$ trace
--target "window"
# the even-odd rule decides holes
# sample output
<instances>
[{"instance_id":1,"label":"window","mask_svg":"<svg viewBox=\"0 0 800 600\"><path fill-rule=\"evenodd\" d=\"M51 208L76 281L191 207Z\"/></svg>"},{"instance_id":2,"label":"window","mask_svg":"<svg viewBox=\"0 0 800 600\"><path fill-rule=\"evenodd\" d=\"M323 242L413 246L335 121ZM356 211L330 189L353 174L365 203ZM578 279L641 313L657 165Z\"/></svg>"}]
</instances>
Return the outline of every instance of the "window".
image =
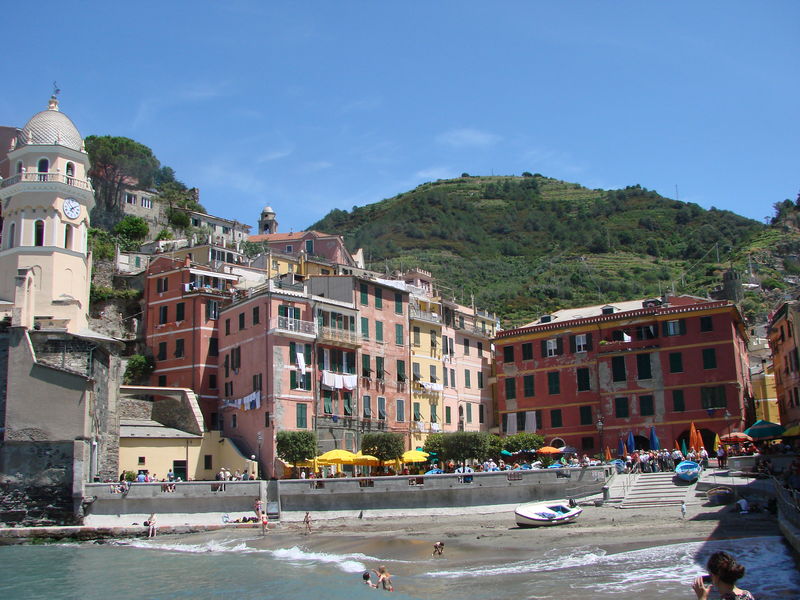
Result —
<instances>
[{"instance_id":1,"label":"window","mask_svg":"<svg viewBox=\"0 0 800 600\"><path fill-rule=\"evenodd\" d=\"M725 408L727 405L725 395L725 386L716 386L712 387L701 387L701 409Z\"/></svg>"},{"instance_id":2,"label":"window","mask_svg":"<svg viewBox=\"0 0 800 600\"><path fill-rule=\"evenodd\" d=\"M382 289L376 287L375 289L374 287L374 294L375 308L380 309L382 308Z\"/></svg>"},{"instance_id":3,"label":"window","mask_svg":"<svg viewBox=\"0 0 800 600\"><path fill-rule=\"evenodd\" d=\"M371 395L364 395L362 398L362 411L363 418L371 418L372 416L371 399Z\"/></svg>"},{"instance_id":4,"label":"window","mask_svg":"<svg viewBox=\"0 0 800 600\"><path fill-rule=\"evenodd\" d=\"M469 339L464 338L463 343L463 355L465 356L469 356L470 352L470 344Z\"/></svg>"},{"instance_id":5,"label":"window","mask_svg":"<svg viewBox=\"0 0 800 600\"><path fill-rule=\"evenodd\" d=\"M45 225L43 220L36 220L34 227L34 246L44 246L44 241Z\"/></svg>"},{"instance_id":6,"label":"window","mask_svg":"<svg viewBox=\"0 0 800 600\"><path fill-rule=\"evenodd\" d=\"M152 208L152 202L151 198L143 196L141 198L141 206L148 209Z\"/></svg>"},{"instance_id":7,"label":"window","mask_svg":"<svg viewBox=\"0 0 800 600\"><path fill-rule=\"evenodd\" d=\"M456 388L456 380L455 369L450 369L450 383L452 388Z\"/></svg>"},{"instance_id":8,"label":"window","mask_svg":"<svg viewBox=\"0 0 800 600\"><path fill-rule=\"evenodd\" d=\"M702 349L702 353L703 369L715 369L717 366L716 356L716 352L715 348Z\"/></svg>"},{"instance_id":9,"label":"window","mask_svg":"<svg viewBox=\"0 0 800 600\"><path fill-rule=\"evenodd\" d=\"M231 323L230 319L226 319L225 322L225 336L230 335L231 329Z\"/></svg>"},{"instance_id":10,"label":"window","mask_svg":"<svg viewBox=\"0 0 800 600\"><path fill-rule=\"evenodd\" d=\"M452 422L452 411L450 406L446 406L445 409L445 424L451 424Z\"/></svg>"},{"instance_id":11,"label":"window","mask_svg":"<svg viewBox=\"0 0 800 600\"><path fill-rule=\"evenodd\" d=\"M8 248L13 248L15 244L15 235L16 225L15 223L11 223L9 230L8 243Z\"/></svg>"},{"instance_id":12,"label":"window","mask_svg":"<svg viewBox=\"0 0 800 600\"><path fill-rule=\"evenodd\" d=\"M384 357L375 357L376 371L376 377L379 381L384 379Z\"/></svg>"},{"instance_id":13,"label":"window","mask_svg":"<svg viewBox=\"0 0 800 600\"><path fill-rule=\"evenodd\" d=\"M651 355L647 353L636 354L637 362L637 379L641 380L646 379L652 379L651 366Z\"/></svg>"},{"instance_id":14,"label":"window","mask_svg":"<svg viewBox=\"0 0 800 600\"><path fill-rule=\"evenodd\" d=\"M580 422L581 425L593 425L592 407L587 405L585 406L579 406Z\"/></svg>"},{"instance_id":15,"label":"window","mask_svg":"<svg viewBox=\"0 0 800 600\"><path fill-rule=\"evenodd\" d=\"M430 365L429 368L429 374L430 380L433 384L434 383L438 382L437 369L438 368L434 365Z\"/></svg>"},{"instance_id":16,"label":"window","mask_svg":"<svg viewBox=\"0 0 800 600\"><path fill-rule=\"evenodd\" d=\"M299 429L303 429L307 428L307 405L303 403L298 403L296 406L296 427Z\"/></svg>"},{"instance_id":17,"label":"window","mask_svg":"<svg viewBox=\"0 0 800 600\"><path fill-rule=\"evenodd\" d=\"M305 241L305 249L307 254L312 255L314 252L314 240L310 239Z\"/></svg>"},{"instance_id":18,"label":"window","mask_svg":"<svg viewBox=\"0 0 800 600\"><path fill-rule=\"evenodd\" d=\"M159 308L159 323L162 324L166 324L168 320L168 306L162 306L160 307Z\"/></svg>"},{"instance_id":19,"label":"window","mask_svg":"<svg viewBox=\"0 0 800 600\"><path fill-rule=\"evenodd\" d=\"M138 464L141 465L145 465L146 463L146 457L142 456L138 457Z\"/></svg>"},{"instance_id":20,"label":"window","mask_svg":"<svg viewBox=\"0 0 800 600\"><path fill-rule=\"evenodd\" d=\"M521 347L522 355L522 360L531 360L534 358L533 353L533 343L523 343Z\"/></svg>"},{"instance_id":21,"label":"window","mask_svg":"<svg viewBox=\"0 0 800 600\"><path fill-rule=\"evenodd\" d=\"M38 173L43 174L48 173L49 169L49 161L44 158L38 161L37 167ZM39 181L46 181L47 179L46 175L39 175Z\"/></svg>"},{"instance_id":22,"label":"window","mask_svg":"<svg viewBox=\"0 0 800 600\"><path fill-rule=\"evenodd\" d=\"M206 304L206 320L215 320L219 318L219 302L216 300L208 300Z\"/></svg>"},{"instance_id":23,"label":"window","mask_svg":"<svg viewBox=\"0 0 800 600\"><path fill-rule=\"evenodd\" d=\"M472 423L472 403L466 403L466 417L467 423Z\"/></svg>"},{"instance_id":24,"label":"window","mask_svg":"<svg viewBox=\"0 0 800 600\"><path fill-rule=\"evenodd\" d=\"M376 341L381 342L383 342L383 322L381 321L376 321L375 324L375 337Z\"/></svg>"},{"instance_id":25,"label":"window","mask_svg":"<svg viewBox=\"0 0 800 600\"><path fill-rule=\"evenodd\" d=\"M333 391L324 389L322 390L323 404L323 409L324 413L329 415L333 413Z\"/></svg>"},{"instance_id":26,"label":"window","mask_svg":"<svg viewBox=\"0 0 800 600\"><path fill-rule=\"evenodd\" d=\"M401 422L405 422L405 399L401 398L397 398L395 404L396 402L396 421Z\"/></svg>"},{"instance_id":27,"label":"window","mask_svg":"<svg viewBox=\"0 0 800 600\"><path fill-rule=\"evenodd\" d=\"M560 393L560 377L558 371L556 371L547 373L548 379L548 388L549 394L554 395Z\"/></svg>"},{"instance_id":28,"label":"window","mask_svg":"<svg viewBox=\"0 0 800 600\"><path fill-rule=\"evenodd\" d=\"M687 409L685 408L684 391L682 390L672 390L673 410L675 412L683 412Z\"/></svg>"},{"instance_id":29,"label":"window","mask_svg":"<svg viewBox=\"0 0 800 600\"><path fill-rule=\"evenodd\" d=\"M395 314L403 314L403 298L402 293L396 291L395 296Z\"/></svg>"},{"instance_id":30,"label":"window","mask_svg":"<svg viewBox=\"0 0 800 600\"><path fill-rule=\"evenodd\" d=\"M413 345L418 348L421 344L421 332L419 327L415 326L414 326L412 331L413 337Z\"/></svg>"},{"instance_id":31,"label":"window","mask_svg":"<svg viewBox=\"0 0 800 600\"><path fill-rule=\"evenodd\" d=\"M556 428L562 427L562 413L561 409L555 409L550 411L551 423L551 427Z\"/></svg>"},{"instance_id":32,"label":"window","mask_svg":"<svg viewBox=\"0 0 800 600\"><path fill-rule=\"evenodd\" d=\"M360 303L364 306L368 306L369 286L365 283L360 283Z\"/></svg>"},{"instance_id":33,"label":"window","mask_svg":"<svg viewBox=\"0 0 800 600\"><path fill-rule=\"evenodd\" d=\"M403 345L404 341L403 324L395 324L395 343L398 345Z\"/></svg>"},{"instance_id":34,"label":"window","mask_svg":"<svg viewBox=\"0 0 800 600\"><path fill-rule=\"evenodd\" d=\"M503 357L504 362L514 362L514 347L510 345L503 347Z\"/></svg>"},{"instance_id":35,"label":"window","mask_svg":"<svg viewBox=\"0 0 800 600\"><path fill-rule=\"evenodd\" d=\"M257 306L252 308L252 319L253 325L259 324L260 322L260 307Z\"/></svg>"},{"instance_id":36,"label":"window","mask_svg":"<svg viewBox=\"0 0 800 600\"><path fill-rule=\"evenodd\" d=\"M479 406L479 423L483 424L485 421L485 407L482 403Z\"/></svg>"},{"instance_id":37,"label":"window","mask_svg":"<svg viewBox=\"0 0 800 600\"><path fill-rule=\"evenodd\" d=\"M448 370L447 368L443 368L443 385L444 387L448 387Z\"/></svg>"},{"instance_id":38,"label":"window","mask_svg":"<svg viewBox=\"0 0 800 600\"><path fill-rule=\"evenodd\" d=\"M415 362L413 363L412 364L412 373L413 379L416 383L417 382L421 381L420 364Z\"/></svg>"},{"instance_id":39,"label":"window","mask_svg":"<svg viewBox=\"0 0 800 600\"><path fill-rule=\"evenodd\" d=\"M378 420L386 420L386 401L385 397L378 396L377 400L378 408Z\"/></svg>"},{"instance_id":40,"label":"window","mask_svg":"<svg viewBox=\"0 0 800 600\"><path fill-rule=\"evenodd\" d=\"M183 337L176 340L175 349L175 357L180 358L184 357L184 341Z\"/></svg>"},{"instance_id":41,"label":"window","mask_svg":"<svg viewBox=\"0 0 800 600\"><path fill-rule=\"evenodd\" d=\"M523 375L523 386L524 390L523 393L525 397L534 397L535 393L534 375Z\"/></svg>"},{"instance_id":42,"label":"window","mask_svg":"<svg viewBox=\"0 0 800 600\"><path fill-rule=\"evenodd\" d=\"M245 329L245 313L243 312L238 314L238 327L240 331L244 329Z\"/></svg>"},{"instance_id":43,"label":"window","mask_svg":"<svg viewBox=\"0 0 800 600\"><path fill-rule=\"evenodd\" d=\"M649 325L644 325L636 327L635 335L637 340L643 340L656 339L658 336L658 330L657 325L653 324Z\"/></svg>"},{"instance_id":44,"label":"window","mask_svg":"<svg viewBox=\"0 0 800 600\"><path fill-rule=\"evenodd\" d=\"M588 368L580 367L582 368L577 368L576 374L577 376L577 391L588 391L591 389L590 376L590 372Z\"/></svg>"},{"instance_id":45,"label":"window","mask_svg":"<svg viewBox=\"0 0 800 600\"><path fill-rule=\"evenodd\" d=\"M365 317L360 318L361 327L361 331L362 339L369 339L369 319Z\"/></svg>"},{"instance_id":46,"label":"window","mask_svg":"<svg viewBox=\"0 0 800 600\"><path fill-rule=\"evenodd\" d=\"M366 354L362 354L362 376L367 378L371 377L372 370L371 369L371 359L370 355Z\"/></svg>"},{"instance_id":47,"label":"window","mask_svg":"<svg viewBox=\"0 0 800 600\"><path fill-rule=\"evenodd\" d=\"M550 339L545 341L545 348L547 357L553 357L559 355L558 349L558 345L559 339Z\"/></svg>"},{"instance_id":48,"label":"window","mask_svg":"<svg viewBox=\"0 0 800 600\"><path fill-rule=\"evenodd\" d=\"M467 369L465 369L464 372L465 383L464 384L465 388L471 388L471 380L470 371Z\"/></svg>"},{"instance_id":49,"label":"window","mask_svg":"<svg viewBox=\"0 0 800 600\"><path fill-rule=\"evenodd\" d=\"M670 373L678 373L683 372L682 353L678 352L669 354L669 363Z\"/></svg>"},{"instance_id":50,"label":"window","mask_svg":"<svg viewBox=\"0 0 800 600\"><path fill-rule=\"evenodd\" d=\"M686 333L685 319L678 320L672 320L664 322L663 327L663 336L673 336L682 335Z\"/></svg>"},{"instance_id":51,"label":"window","mask_svg":"<svg viewBox=\"0 0 800 600\"><path fill-rule=\"evenodd\" d=\"M237 429L237 416L235 413L231 415L231 427L235 429L236 427Z\"/></svg>"},{"instance_id":52,"label":"window","mask_svg":"<svg viewBox=\"0 0 800 600\"><path fill-rule=\"evenodd\" d=\"M639 397L640 416L650 416L654 415L654 400L652 395L644 395Z\"/></svg>"},{"instance_id":53,"label":"window","mask_svg":"<svg viewBox=\"0 0 800 600\"><path fill-rule=\"evenodd\" d=\"M167 352L167 343L165 342L160 342L158 346L158 349L157 360L166 360Z\"/></svg>"},{"instance_id":54,"label":"window","mask_svg":"<svg viewBox=\"0 0 800 600\"><path fill-rule=\"evenodd\" d=\"M217 375L215 374L209 374L209 388L213 390L217 390Z\"/></svg>"},{"instance_id":55,"label":"window","mask_svg":"<svg viewBox=\"0 0 800 600\"><path fill-rule=\"evenodd\" d=\"M166 375L159 375L158 380L158 386L161 387L167 387L167 379Z\"/></svg>"},{"instance_id":56,"label":"window","mask_svg":"<svg viewBox=\"0 0 800 600\"><path fill-rule=\"evenodd\" d=\"M477 379L478 389L483 389L484 387L484 376L482 371L478 371L477 374Z\"/></svg>"},{"instance_id":57,"label":"window","mask_svg":"<svg viewBox=\"0 0 800 600\"><path fill-rule=\"evenodd\" d=\"M133 205L137 204L136 203L136 194L127 193L126 192L125 197L126 204Z\"/></svg>"},{"instance_id":58,"label":"window","mask_svg":"<svg viewBox=\"0 0 800 600\"><path fill-rule=\"evenodd\" d=\"M205 454L204 457L204 469L207 470L211 470L213 467L212 456L214 455L209 454Z\"/></svg>"},{"instance_id":59,"label":"window","mask_svg":"<svg viewBox=\"0 0 800 600\"><path fill-rule=\"evenodd\" d=\"M700 331L704 332L713 331L713 322L711 316L704 316L700 318Z\"/></svg>"},{"instance_id":60,"label":"window","mask_svg":"<svg viewBox=\"0 0 800 600\"><path fill-rule=\"evenodd\" d=\"M516 399L516 378L512 377L505 378L505 391L507 400L511 400Z\"/></svg>"},{"instance_id":61,"label":"window","mask_svg":"<svg viewBox=\"0 0 800 600\"><path fill-rule=\"evenodd\" d=\"M176 305L176 321L181 321L185 320L185 303L181 302Z\"/></svg>"},{"instance_id":62,"label":"window","mask_svg":"<svg viewBox=\"0 0 800 600\"><path fill-rule=\"evenodd\" d=\"M413 420L416 421L421 421L422 419L421 413L420 404L419 402L414 402L413 405Z\"/></svg>"},{"instance_id":63,"label":"window","mask_svg":"<svg viewBox=\"0 0 800 600\"><path fill-rule=\"evenodd\" d=\"M433 424L438 422L438 406L435 402L430 405L430 420Z\"/></svg>"},{"instance_id":64,"label":"window","mask_svg":"<svg viewBox=\"0 0 800 600\"><path fill-rule=\"evenodd\" d=\"M575 352L585 352L588 350L587 341L587 334L579 334L575 336Z\"/></svg>"},{"instance_id":65,"label":"window","mask_svg":"<svg viewBox=\"0 0 800 600\"><path fill-rule=\"evenodd\" d=\"M617 356L612 358L612 378L614 382L626 381L627 379L624 356Z\"/></svg>"},{"instance_id":66,"label":"window","mask_svg":"<svg viewBox=\"0 0 800 600\"><path fill-rule=\"evenodd\" d=\"M218 338L214 337L209 339L209 356L218 356L219 352L218 347Z\"/></svg>"},{"instance_id":67,"label":"window","mask_svg":"<svg viewBox=\"0 0 800 600\"><path fill-rule=\"evenodd\" d=\"M396 360L397 378L397 382L405 382L407 379L405 371L405 360Z\"/></svg>"},{"instance_id":68,"label":"window","mask_svg":"<svg viewBox=\"0 0 800 600\"><path fill-rule=\"evenodd\" d=\"M293 252L293 245L286 245L286 249L285 252L290 254L291 253Z\"/></svg>"},{"instance_id":69,"label":"window","mask_svg":"<svg viewBox=\"0 0 800 600\"><path fill-rule=\"evenodd\" d=\"M342 395L343 401L343 408L345 416L352 416L354 408L353 407L352 392L348 391L344 391Z\"/></svg>"},{"instance_id":70,"label":"window","mask_svg":"<svg viewBox=\"0 0 800 600\"><path fill-rule=\"evenodd\" d=\"M258 391L262 390L262 375L261 373L257 373L252 376L253 382L253 391Z\"/></svg>"},{"instance_id":71,"label":"window","mask_svg":"<svg viewBox=\"0 0 800 600\"><path fill-rule=\"evenodd\" d=\"M614 399L615 411L615 417L620 418L629 418L629 405L627 397L618 397Z\"/></svg>"}]
</instances>

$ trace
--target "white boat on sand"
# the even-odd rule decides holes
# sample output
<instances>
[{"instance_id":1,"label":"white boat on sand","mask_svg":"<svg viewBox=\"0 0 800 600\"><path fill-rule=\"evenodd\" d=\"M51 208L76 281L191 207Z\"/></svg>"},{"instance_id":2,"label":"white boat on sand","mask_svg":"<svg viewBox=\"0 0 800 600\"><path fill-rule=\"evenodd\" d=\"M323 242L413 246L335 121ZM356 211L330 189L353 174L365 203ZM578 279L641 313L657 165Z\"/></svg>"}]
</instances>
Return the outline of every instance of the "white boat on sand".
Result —
<instances>
[{"instance_id":1,"label":"white boat on sand","mask_svg":"<svg viewBox=\"0 0 800 600\"><path fill-rule=\"evenodd\" d=\"M572 522L582 513L582 509L577 506L570 506L569 502L565 500L532 502L519 505L515 510L515 517L517 525L531 527L557 525Z\"/></svg>"}]
</instances>

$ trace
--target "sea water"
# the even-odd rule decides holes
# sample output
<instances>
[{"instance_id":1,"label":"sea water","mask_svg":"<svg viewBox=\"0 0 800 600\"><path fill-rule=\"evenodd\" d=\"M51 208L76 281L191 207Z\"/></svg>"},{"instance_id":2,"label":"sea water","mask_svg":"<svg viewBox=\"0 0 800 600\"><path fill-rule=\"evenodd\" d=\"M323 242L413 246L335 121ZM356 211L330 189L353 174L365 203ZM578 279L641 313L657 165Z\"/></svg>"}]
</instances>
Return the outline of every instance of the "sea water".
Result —
<instances>
[{"instance_id":1,"label":"sea water","mask_svg":"<svg viewBox=\"0 0 800 600\"><path fill-rule=\"evenodd\" d=\"M747 575L739 584L762 600L800 598L800 578L792 555L779 536L665 545L610 554L599 548L587 547L554 550L536 549L520 553L519 560L495 562L489 554L469 566L446 556L439 559L414 562L393 560L391 556L371 556L363 554L331 554L309 551L300 545L272 550L253 549L240 539L195 544L141 540L116 544L33 545L0 548L0 595L4 600L31 599L63 600L198 599L260 600L271 599L356 600L375 597L376 590L361 584L361 572L385 563L392 573L396 591L392 598L479 599L552 599L565 600L645 598L694 598L690 585L694 577L705 572L703 565L712 551L728 550L747 566Z\"/></svg>"}]
</instances>

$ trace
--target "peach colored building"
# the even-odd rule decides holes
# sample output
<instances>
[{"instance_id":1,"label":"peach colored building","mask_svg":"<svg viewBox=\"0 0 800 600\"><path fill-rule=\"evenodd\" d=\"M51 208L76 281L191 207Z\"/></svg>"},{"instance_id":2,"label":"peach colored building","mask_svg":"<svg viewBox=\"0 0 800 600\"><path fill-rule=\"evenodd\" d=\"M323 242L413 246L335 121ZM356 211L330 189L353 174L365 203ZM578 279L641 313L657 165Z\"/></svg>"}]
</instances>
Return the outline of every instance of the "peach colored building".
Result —
<instances>
[{"instance_id":1,"label":"peach colored building","mask_svg":"<svg viewBox=\"0 0 800 600\"><path fill-rule=\"evenodd\" d=\"M774 382L779 410L781 424L787 428L800 424L800 345L798 341L798 329L797 324L800 313L800 303L795 300L782 303L770 318L768 334L769 344L772 351L774 372Z\"/></svg>"}]
</instances>

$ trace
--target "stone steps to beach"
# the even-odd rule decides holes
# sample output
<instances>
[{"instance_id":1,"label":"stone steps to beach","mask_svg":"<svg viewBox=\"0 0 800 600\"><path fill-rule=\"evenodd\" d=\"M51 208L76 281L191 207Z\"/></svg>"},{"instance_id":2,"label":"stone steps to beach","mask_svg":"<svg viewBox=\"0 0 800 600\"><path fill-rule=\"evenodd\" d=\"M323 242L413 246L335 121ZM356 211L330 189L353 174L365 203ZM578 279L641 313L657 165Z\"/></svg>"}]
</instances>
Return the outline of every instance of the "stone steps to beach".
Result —
<instances>
[{"instance_id":1,"label":"stone steps to beach","mask_svg":"<svg viewBox=\"0 0 800 600\"><path fill-rule=\"evenodd\" d=\"M674 472L662 472L660 473L643 473L639 475L632 486L628 490L619 506L621 508L655 508L669 506L678 506L683 502L694 496L694 484L689 485L676 483Z\"/></svg>"}]
</instances>

